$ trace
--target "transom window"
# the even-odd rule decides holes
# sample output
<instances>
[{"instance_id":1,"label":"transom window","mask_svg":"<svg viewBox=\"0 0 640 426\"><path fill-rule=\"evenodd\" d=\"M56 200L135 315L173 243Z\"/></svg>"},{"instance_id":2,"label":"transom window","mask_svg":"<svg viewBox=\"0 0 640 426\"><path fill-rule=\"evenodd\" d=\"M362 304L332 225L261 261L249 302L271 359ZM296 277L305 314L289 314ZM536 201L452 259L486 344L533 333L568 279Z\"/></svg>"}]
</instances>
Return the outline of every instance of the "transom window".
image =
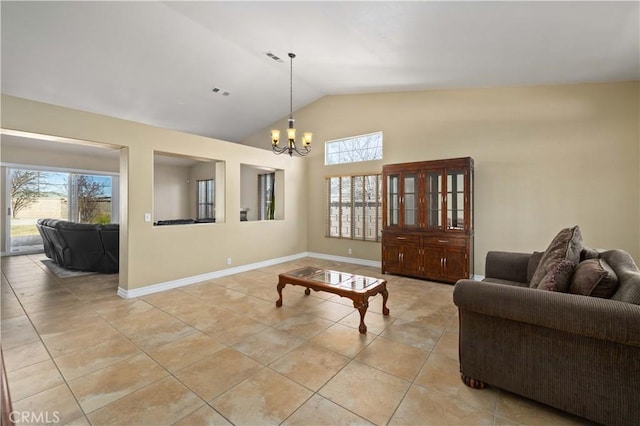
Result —
<instances>
[{"instance_id":1,"label":"transom window","mask_svg":"<svg viewBox=\"0 0 640 426\"><path fill-rule=\"evenodd\" d=\"M351 176L342 176L330 177L326 179L325 212L326 217L325 236L330 237L370 241L380 241L382 226L382 204L381 185L382 179L380 173L371 175Z\"/></svg>"},{"instance_id":2,"label":"transom window","mask_svg":"<svg viewBox=\"0 0 640 426\"><path fill-rule=\"evenodd\" d=\"M364 161L378 160L382 159L383 136L381 131L369 134L329 141L325 142L325 165L343 164L348 163Z\"/></svg>"}]
</instances>

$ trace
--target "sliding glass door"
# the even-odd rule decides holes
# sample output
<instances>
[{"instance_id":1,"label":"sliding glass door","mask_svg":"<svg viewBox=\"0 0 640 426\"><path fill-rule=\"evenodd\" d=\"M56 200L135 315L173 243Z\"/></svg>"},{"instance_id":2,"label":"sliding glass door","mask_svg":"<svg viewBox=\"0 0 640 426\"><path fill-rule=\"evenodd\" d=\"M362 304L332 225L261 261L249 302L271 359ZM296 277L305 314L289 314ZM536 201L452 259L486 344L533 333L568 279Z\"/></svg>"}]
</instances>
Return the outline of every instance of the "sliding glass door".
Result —
<instances>
[{"instance_id":1,"label":"sliding glass door","mask_svg":"<svg viewBox=\"0 0 640 426\"><path fill-rule=\"evenodd\" d=\"M71 198L69 209L71 221L83 223L101 223L103 224L112 222L112 177L107 176L80 174L70 174L70 180L71 184L69 194Z\"/></svg>"},{"instance_id":2,"label":"sliding glass door","mask_svg":"<svg viewBox=\"0 0 640 426\"><path fill-rule=\"evenodd\" d=\"M117 222L117 196L114 200L114 187L117 188L117 177L113 176L75 173L69 172L8 168L7 173L9 207L7 213L8 239L6 243L7 251L13 254L43 251L42 241L36 226L37 219L44 218L60 219L84 223L108 223Z\"/></svg>"}]
</instances>

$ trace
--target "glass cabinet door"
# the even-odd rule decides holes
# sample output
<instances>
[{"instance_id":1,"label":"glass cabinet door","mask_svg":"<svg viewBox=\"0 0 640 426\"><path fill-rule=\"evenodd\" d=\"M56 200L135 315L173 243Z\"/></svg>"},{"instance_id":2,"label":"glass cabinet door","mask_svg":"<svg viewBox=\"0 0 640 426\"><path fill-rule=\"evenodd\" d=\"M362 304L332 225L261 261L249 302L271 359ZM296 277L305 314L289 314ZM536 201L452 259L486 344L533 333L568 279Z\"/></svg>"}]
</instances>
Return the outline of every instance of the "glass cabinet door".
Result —
<instances>
[{"instance_id":1,"label":"glass cabinet door","mask_svg":"<svg viewBox=\"0 0 640 426\"><path fill-rule=\"evenodd\" d=\"M458 170L447 170L447 197L446 201L447 215L447 229L456 230L465 230L465 207L464 203L465 199L465 186L464 188L465 175L464 171Z\"/></svg>"},{"instance_id":2,"label":"glass cabinet door","mask_svg":"<svg viewBox=\"0 0 640 426\"><path fill-rule=\"evenodd\" d=\"M439 171L429 171L426 176L427 192L427 204L426 208L427 220L427 228L433 230L442 230L442 190L443 182L442 173Z\"/></svg>"},{"instance_id":3,"label":"glass cabinet door","mask_svg":"<svg viewBox=\"0 0 640 426\"><path fill-rule=\"evenodd\" d=\"M416 227L418 218L417 187L417 174L405 174L403 181L404 225L406 227Z\"/></svg>"},{"instance_id":4,"label":"glass cabinet door","mask_svg":"<svg viewBox=\"0 0 640 426\"><path fill-rule=\"evenodd\" d=\"M399 175L388 175L387 178L387 221L386 226L398 226L400 219L400 210Z\"/></svg>"}]
</instances>

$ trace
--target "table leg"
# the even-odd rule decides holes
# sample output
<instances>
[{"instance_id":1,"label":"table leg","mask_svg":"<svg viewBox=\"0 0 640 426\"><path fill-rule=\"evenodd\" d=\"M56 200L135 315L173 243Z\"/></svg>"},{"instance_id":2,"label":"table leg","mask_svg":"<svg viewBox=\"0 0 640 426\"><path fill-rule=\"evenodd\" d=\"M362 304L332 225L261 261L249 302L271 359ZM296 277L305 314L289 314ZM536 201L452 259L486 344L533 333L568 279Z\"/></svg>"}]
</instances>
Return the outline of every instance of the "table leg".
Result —
<instances>
[{"instance_id":1,"label":"table leg","mask_svg":"<svg viewBox=\"0 0 640 426\"><path fill-rule=\"evenodd\" d=\"M286 284L278 282L277 289L279 295L279 299L276 302L276 307L281 307L283 302L282 295L282 290Z\"/></svg>"},{"instance_id":2,"label":"table leg","mask_svg":"<svg viewBox=\"0 0 640 426\"><path fill-rule=\"evenodd\" d=\"M368 307L368 297L360 299L354 299L354 307L359 310L360 315L359 333L364 334L367 332L367 328L364 322L364 318Z\"/></svg>"},{"instance_id":3,"label":"table leg","mask_svg":"<svg viewBox=\"0 0 640 426\"><path fill-rule=\"evenodd\" d=\"M310 289L307 287L305 290L305 295L309 295L310 293Z\"/></svg>"},{"instance_id":4,"label":"table leg","mask_svg":"<svg viewBox=\"0 0 640 426\"><path fill-rule=\"evenodd\" d=\"M385 287L379 292L381 293L383 297L382 308L383 315L389 315L389 310L386 306L386 305L388 298L388 292L385 284Z\"/></svg>"}]
</instances>

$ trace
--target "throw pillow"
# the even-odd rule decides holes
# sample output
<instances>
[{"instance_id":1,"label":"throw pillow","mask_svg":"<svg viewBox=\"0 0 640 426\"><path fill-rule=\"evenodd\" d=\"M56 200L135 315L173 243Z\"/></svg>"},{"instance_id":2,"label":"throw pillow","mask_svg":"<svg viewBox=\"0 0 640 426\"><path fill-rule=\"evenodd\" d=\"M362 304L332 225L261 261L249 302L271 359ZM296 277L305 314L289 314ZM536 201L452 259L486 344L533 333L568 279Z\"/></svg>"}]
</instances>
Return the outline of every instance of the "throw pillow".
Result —
<instances>
[{"instance_id":1,"label":"throw pillow","mask_svg":"<svg viewBox=\"0 0 640 426\"><path fill-rule=\"evenodd\" d=\"M540 252L534 251L530 257L528 262L527 271L527 282L530 282L537 268L544 253L545 252Z\"/></svg>"},{"instance_id":2,"label":"throw pillow","mask_svg":"<svg viewBox=\"0 0 640 426\"><path fill-rule=\"evenodd\" d=\"M588 259L596 259L600 257L600 253L596 250L588 247L584 245L580 255L580 262L581 262Z\"/></svg>"},{"instance_id":3,"label":"throw pillow","mask_svg":"<svg viewBox=\"0 0 640 426\"><path fill-rule=\"evenodd\" d=\"M571 280L570 293L603 298L609 298L614 294L618 287L618 278L613 270L604 259L589 259L579 263Z\"/></svg>"},{"instance_id":4,"label":"throw pillow","mask_svg":"<svg viewBox=\"0 0 640 426\"><path fill-rule=\"evenodd\" d=\"M537 288L544 290L562 292L567 293L569 290L573 273L577 263L567 259L563 259L552 268L545 276L540 283Z\"/></svg>"},{"instance_id":5,"label":"throw pillow","mask_svg":"<svg viewBox=\"0 0 640 426\"><path fill-rule=\"evenodd\" d=\"M640 271L632 257L627 252L617 249L602 252L600 257L606 261L617 274L619 282L618 288L610 299L640 305Z\"/></svg>"},{"instance_id":6,"label":"throw pillow","mask_svg":"<svg viewBox=\"0 0 640 426\"><path fill-rule=\"evenodd\" d=\"M545 251L534 273L530 283L530 288L538 288L543 279L557 264L566 259L578 264L580 259L580 254L583 246L581 233L578 226L573 226L575 227L562 229L555 237Z\"/></svg>"}]
</instances>

